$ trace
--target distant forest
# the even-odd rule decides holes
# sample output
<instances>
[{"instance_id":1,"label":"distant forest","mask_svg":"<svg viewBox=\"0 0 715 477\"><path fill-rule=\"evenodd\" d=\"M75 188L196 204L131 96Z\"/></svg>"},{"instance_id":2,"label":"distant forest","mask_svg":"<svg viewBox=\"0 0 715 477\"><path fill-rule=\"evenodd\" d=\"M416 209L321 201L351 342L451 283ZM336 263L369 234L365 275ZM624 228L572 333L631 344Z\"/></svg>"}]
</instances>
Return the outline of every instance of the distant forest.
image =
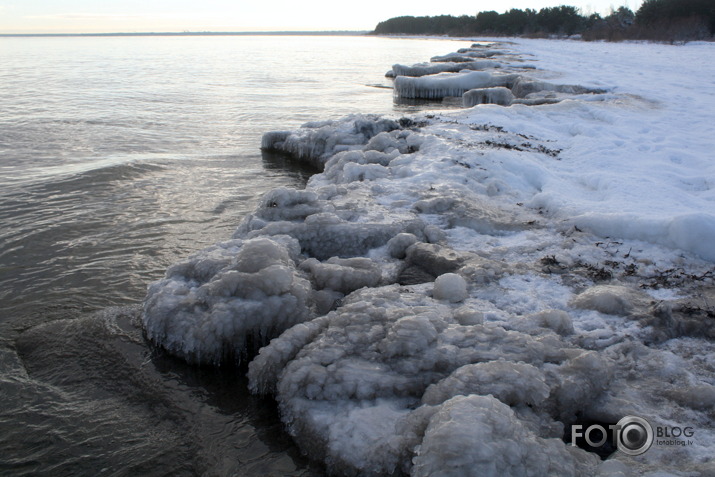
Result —
<instances>
[{"instance_id":1,"label":"distant forest","mask_svg":"<svg viewBox=\"0 0 715 477\"><path fill-rule=\"evenodd\" d=\"M512 9L504 13L493 11L483 11L474 16L465 15L457 17L449 15L425 17L401 16L378 23L373 34L403 34L469 36L477 34L482 35L543 37L580 35L583 40L603 40L616 41L628 39L641 39L672 42L712 39L715 34L715 0L646 0L635 13L623 5L604 17L598 14L583 15L577 8L570 6L548 7L538 11L531 9L522 10Z\"/></svg>"}]
</instances>

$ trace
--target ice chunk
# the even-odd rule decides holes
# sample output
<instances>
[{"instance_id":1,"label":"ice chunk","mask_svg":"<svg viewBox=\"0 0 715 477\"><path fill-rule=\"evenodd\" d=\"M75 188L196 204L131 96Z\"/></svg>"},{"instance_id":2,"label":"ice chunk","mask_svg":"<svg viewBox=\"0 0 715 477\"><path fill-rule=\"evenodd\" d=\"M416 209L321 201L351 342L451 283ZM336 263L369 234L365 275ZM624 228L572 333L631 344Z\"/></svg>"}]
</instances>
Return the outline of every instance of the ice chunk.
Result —
<instances>
[{"instance_id":1,"label":"ice chunk","mask_svg":"<svg viewBox=\"0 0 715 477\"><path fill-rule=\"evenodd\" d=\"M364 255L368 250L385 245L391 238L400 233L410 233L422 235L423 223L416 219L395 220L390 223L370 222L351 222L340 219L336 215L330 216L331 221L320 222L307 220L301 223L283 221L266 223L257 221L252 217L248 217L248 223L244 223L244 228L239 228L238 236L244 235L245 227L255 227L245 232L246 236L250 238L265 236L288 235L298 240L302 250L307 254L320 260L325 260L334 256L346 258Z\"/></svg>"},{"instance_id":2,"label":"ice chunk","mask_svg":"<svg viewBox=\"0 0 715 477\"><path fill-rule=\"evenodd\" d=\"M396 235L388 241L387 245L390 256L394 258L401 259L405 258L407 248L419 241L418 238L413 234L405 233L401 233Z\"/></svg>"},{"instance_id":3,"label":"ice chunk","mask_svg":"<svg viewBox=\"0 0 715 477\"><path fill-rule=\"evenodd\" d=\"M502 87L494 87L492 88L488 88L472 89L466 92L462 95L463 105L466 107L472 107L481 104L495 104L505 106L510 106L515 98L510 89Z\"/></svg>"},{"instance_id":4,"label":"ice chunk","mask_svg":"<svg viewBox=\"0 0 715 477\"><path fill-rule=\"evenodd\" d=\"M169 268L165 279L150 285L144 305L142 319L148 337L171 353L192 362L218 364L227 359L240 359L292 326L313 317L310 283L297 272L292 256L296 254L297 243L287 236L243 241L234 240L211 247L192 256L185 262Z\"/></svg>"},{"instance_id":5,"label":"ice chunk","mask_svg":"<svg viewBox=\"0 0 715 477\"><path fill-rule=\"evenodd\" d=\"M513 83L512 92L516 98L527 98L532 94L545 91L559 93L574 94L590 94L603 93L606 91L602 89L589 88L577 85L562 85L528 79L529 78L521 77Z\"/></svg>"},{"instance_id":6,"label":"ice chunk","mask_svg":"<svg viewBox=\"0 0 715 477\"><path fill-rule=\"evenodd\" d=\"M641 305L648 302L648 295L642 292L639 292L626 287L614 285L599 285L590 288L580 294L572 300L571 305L578 308L590 309L598 311L602 313L617 315L627 315L633 311L637 305Z\"/></svg>"},{"instance_id":7,"label":"ice chunk","mask_svg":"<svg viewBox=\"0 0 715 477\"><path fill-rule=\"evenodd\" d=\"M431 405L437 405L455 396L475 394L486 395L491 394L502 402L509 405L525 404L534 406L543 403L550 393L549 387L546 383L543 373L533 366L528 364L502 361L492 361L485 363L471 364L459 368L448 377L429 387L423 396L422 402Z\"/></svg>"},{"instance_id":8,"label":"ice chunk","mask_svg":"<svg viewBox=\"0 0 715 477\"><path fill-rule=\"evenodd\" d=\"M460 302L464 300L468 297L467 284L463 277L454 273L448 273L438 276L434 283L433 298L440 300L444 300L453 303Z\"/></svg>"},{"instance_id":9,"label":"ice chunk","mask_svg":"<svg viewBox=\"0 0 715 477\"><path fill-rule=\"evenodd\" d=\"M309 271L312 279L319 289L326 288L346 294L363 287L373 287L379 285L381 278L381 268L370 259L361 257L342 259L335 256L322 263L313 257L301 263L300 268Z\"/></svg>"},{"instance_id":10,"label":"ice chunk","mask_svg":"<svg viewBox=\"0 0 715 477\"><path fill-rule=\"evenodd\" d=\"M466 254L458 252L450 248L441 245L418 242L408 248L406 252L406 261L407 265L416 266L422 269L434 277L448 273L455 272L465 263L468 258Z\"/></svg>"},{"instance_id":11,"label":"ice chunk","mask_svg":"<svg viewBox=\"0 0 715 477\"><path fill-rule=\"evenodd\" d=\"M478 312L462 307L457 309L422 295L394 286L376 288L364 288L347 296L342 306L325 316L287 331L264 348L249 367L250 389L261 392L275 391L282 418L296 441L311 457L325 462L328 468L342 473L389 474L399 469L409 474L414 446L421 443L423 450L436 443L425 429L435 410L431 405L419 405L420 401L439 403L446 400L445 407L460 393L491 393L516 406L534 404L550 410L563 403L570 413L588 406L589 400L572 401L571 384L595 397L605 384L591 362L579 357L571 361L560 347L567 346L556 337L550 342L490 324L480 324ZM544 412L530 418L540 421L535 425L510 416L528 431L516 440L520 446L537 439L534 429L550 429L556 425ZM553 455L572 452L559 440L554 440ZM473 447L463 458L471 462L481 454ZM358 447L359 459L355 458L356 439L362 440ZM592 388L583 384L589 378L596 383ZM435 455L431 458L450 458L451 454ZM552 363L548 372L543 371L546 362ZM375 432L367 437L370 428Z\"/></svg>"},{"instance_id":12,"label":"ice chunk","mask_svg":"<svg viewBox=\"0 0 715 477\"><path fill-rule=\"evenodd\" d=\"M395 93L398 97L405 98L438 99L446 97L460 97L468 90L479 88L487 88L499 86L508 86L516 80L517 75L493 75L487 72L477 71L456 73L443 73L415 78L404 76L398 76L395 80L394 87Z\"/></svg>"},{"instance_id":13,"label":"ice chunk","mask_svg":"<svg viewBox=\"0 0 715 477\"><path fill-rule=\"evenodd\" d=\"M399 124L395 121L377 116L361 115L353 115L338 121L328 121L316 123L308 123L298 130L290 132L282 131L267 133L263 135L261 148L267 150L273 150L285 152L296 158L307 162L318 168L322 169L326 161L339 151L360 149L373 137L382 132L399 129Z\"/></svg>"},{"instance_id":14,"label":"ice chunk","mask_svg":"<svg viewBox=\"0 0 715 477\"><path fill-rule=\"evenodd\" d=\"M519 420L512 409L493 397L472 395L455 397L443 404L430 420L421 445L418 447L411 475L415 477L430 476L511 476L534 475L592 475L600 460L595 456L577 448L566 446L560 439L546 439L537 436Z\"/></svg>"},{"instance_id":15,"label":"ice chunk","mask_svg":"<svg viewBox=\"0 0 715 477\"><path fill-rule=\"evenodd\" d=\"M465 70L480 70L496 68L501 66L499 62L487 60L480 60L476 61L429 63L423 63L411 66L396 64L392 66L392 72L394 76L406 76L417 77L447 72L457 72Z\"/></svg>"}]
</instances>

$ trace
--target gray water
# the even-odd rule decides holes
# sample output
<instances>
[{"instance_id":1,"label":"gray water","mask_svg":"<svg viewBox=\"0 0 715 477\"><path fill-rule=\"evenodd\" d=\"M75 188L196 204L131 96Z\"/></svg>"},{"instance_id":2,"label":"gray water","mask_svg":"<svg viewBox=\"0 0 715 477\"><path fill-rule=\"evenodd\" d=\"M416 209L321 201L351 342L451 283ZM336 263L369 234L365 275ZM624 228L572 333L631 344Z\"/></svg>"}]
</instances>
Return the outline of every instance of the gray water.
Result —
<instances>
[{"instance_id":1,"label":"gray water","mask_svg":"<svg viewBox=\"0 0 715 477\"><path fill-rule=\"evenodd\" d=\"M137 320L147 284L162 277L168 265L209 244L228 239L243 216L253 208L261 194L277 186L302 187L311 173L277 155L260 154L260 137L264 131L295 128L306 121L336 118L353 113L405 114L413 107L394 105L384 74L393 63L416 63L465 45L436 40L405 40L364 37L136 37L0 38L0 397L0 472L4 475L320 475L321 470L305 460L280 425L274 403L250 396L240 369L191 368L146 344Z\"/></svg>"}]
</instances>

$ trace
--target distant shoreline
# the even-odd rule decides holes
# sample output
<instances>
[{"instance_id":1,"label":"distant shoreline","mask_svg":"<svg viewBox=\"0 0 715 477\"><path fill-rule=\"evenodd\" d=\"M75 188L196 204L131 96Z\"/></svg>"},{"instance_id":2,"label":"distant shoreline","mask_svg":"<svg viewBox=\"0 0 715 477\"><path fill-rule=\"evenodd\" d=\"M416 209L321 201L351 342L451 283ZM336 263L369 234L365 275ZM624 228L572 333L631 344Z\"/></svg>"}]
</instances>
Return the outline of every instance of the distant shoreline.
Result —
<instances>
[{"instance_id":1,"label":"distant shoreline","mask_svg":"<svg viewBox=\"0 0 715 477\"><path fill-rule=\"evenodd\" d=\"M292 31L226 32L213 32L209 31L203 32L134 32L92 33L0 33L0 37L119 37L152 36L359 36L366 35L371 32L367 31Z\"/></svg>"}]
</instances>

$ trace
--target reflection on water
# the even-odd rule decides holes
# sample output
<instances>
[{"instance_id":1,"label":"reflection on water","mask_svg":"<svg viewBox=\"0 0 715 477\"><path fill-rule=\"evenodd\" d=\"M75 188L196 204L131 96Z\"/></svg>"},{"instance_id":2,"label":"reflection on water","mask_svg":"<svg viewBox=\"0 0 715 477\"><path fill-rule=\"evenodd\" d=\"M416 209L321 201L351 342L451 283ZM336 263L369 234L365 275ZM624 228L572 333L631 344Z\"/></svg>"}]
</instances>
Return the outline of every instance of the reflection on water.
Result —
<instances>
[{"instance_id":1,"label":"reflection on water","mask_svg":"<svg viewBox=\"0 0 715 477\"><path fill-rule=\"evenodd\" d=\"M278 155L258 151L263 131L292 129L307 121L329 119L359 112L401 114L415 108L392 104L390 90L365 86L382 80L386 67L396 62L418 62L452 48L443 42L371 38L329 37L133 37L129 38L0 38L0 237L0 475L185 475L308 476L322 473L305 461L279 424L274 404L249 396L241 369L189 367L156 351L146 343L137 320L147 284L161 278L169 265L204 247L229 238L244 215L253 210L261 195L274 187L302 187L313 172Z\"/></svg>"}]
</instances>

